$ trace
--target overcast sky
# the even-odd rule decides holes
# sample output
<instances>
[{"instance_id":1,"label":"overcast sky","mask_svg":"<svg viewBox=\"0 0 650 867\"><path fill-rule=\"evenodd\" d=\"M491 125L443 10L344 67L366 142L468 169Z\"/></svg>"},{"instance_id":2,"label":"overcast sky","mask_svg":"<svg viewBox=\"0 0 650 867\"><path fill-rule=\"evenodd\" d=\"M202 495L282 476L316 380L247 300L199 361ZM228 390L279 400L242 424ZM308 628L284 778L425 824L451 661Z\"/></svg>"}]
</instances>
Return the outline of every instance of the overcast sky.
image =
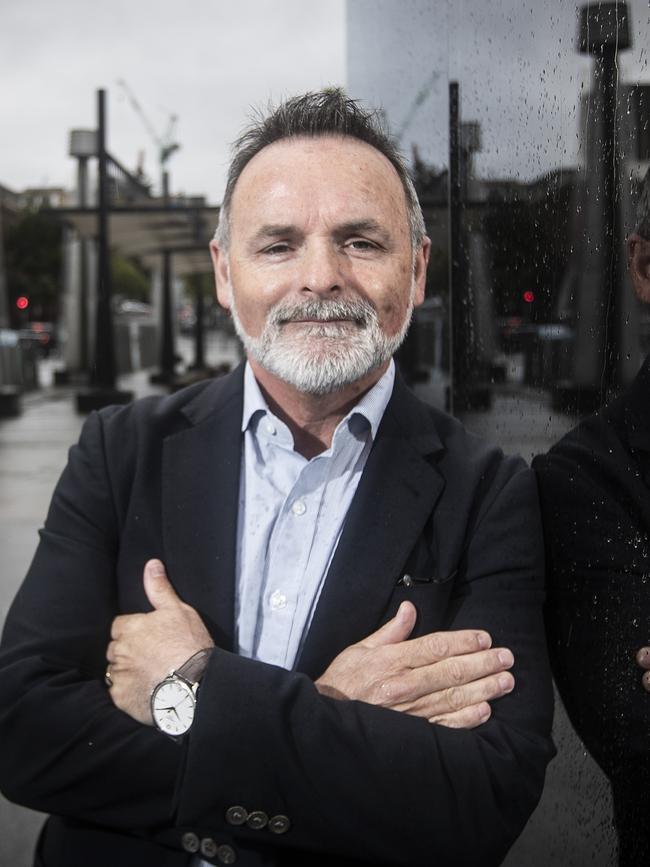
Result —
<instances>
[{"instance_id":1,"label":"overcast sky","mask_svg":"<svg viewBox=\"0 0 650 867\"><path fill-rule=\"evenodd\" d=\"M145 171L158 182L157 152L144 125L116 83L124 78L156 129L164 133L170 114L178 114L177 139L183 147L169 161L173 190L206 195L212 203L220 201L229 145L246 119L248 105L265 105L269 99L345 81L344 0L189 0L108 0L102 3L79 0L0 0L0 183L14 189L47 184L73 186L76 162L67 156L69 128L95 128L96 88L105 87L109 92L109 148L128 169L136 165L139 150L146 149Z\"/></svg>"},{"instance_id":2,"label":"overcast sky","mask_svg":"<svg viewBox=\"0 0 650 867\"><path fill-rule=\"evenodd\" d=\"M576 53L577 16L575 3L565 0L349 0L281 0L190 0L108 0L102 4L76 0L0 0L0 183L14 189L48 184L73 187L76 162L67 155L69 129L95 126L95 88L108 88L109 150L128 167L134 168L141 150L146 151L145 170L158 184L157 152L144 125L116 81L125 79L155 128L163 134L171 114L178 114L176 137L182 148L170 161L173 191L205 195L215 204L221 197L228 147L246 119L247 107L308 89L349 82L351 94L385 105L395 128L404 128L402 143L407 152L415 140L429 160L443 167L447 152L447 95L449 78L460 79L463 118L481 121L484 145L476 164L480 175L534 177L555 166L575 164L577 157L577 100L581 87L589 85L592 62ZM648 81L649 0L629 0L633 25L633 48L621 55L621 76L629 81ZM420 106L414 109L414 101L425 84L429 88ZM346 63L346 35L351 59Z\"/></svg>"}]
</instances>

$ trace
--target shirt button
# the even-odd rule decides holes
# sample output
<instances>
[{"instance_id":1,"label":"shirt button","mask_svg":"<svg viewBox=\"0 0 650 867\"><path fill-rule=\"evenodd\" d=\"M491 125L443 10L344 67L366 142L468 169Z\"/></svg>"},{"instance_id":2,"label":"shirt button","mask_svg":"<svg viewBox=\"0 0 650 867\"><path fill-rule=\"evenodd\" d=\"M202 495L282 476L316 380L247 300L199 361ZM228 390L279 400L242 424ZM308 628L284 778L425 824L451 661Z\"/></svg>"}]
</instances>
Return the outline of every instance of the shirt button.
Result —
<instances>
[{"instance_id":1,"label":"shirt button","mask_svg":"<svg viewBox=\"0 0 650 867\"><path fill-rule=\"evenodd\" d=\"M235 805L229 808L226 812L226 821L231 825L238 826L245 823L248 815L246 810L243 806Z\"/></svg>"},{"instance_id":2,"label":"shirt button","mask_svg":"<svg viewBox=\"0 0 650 867\"><path fill-rule=\"evenodd\" d=\"M280 590L275 590L270 598L270 605L273 610L277 610L285 608L287 604L287 598L285 594Z\"/></svg>"},{"instance_id":3,"label":"shirt button","mask_svg":"<svg viewBox=\"0 0 650 867\"><path fill-rule=\"evenodd\" d=\"M267 420L264 425L264 428L266 432L270 435L275 435L276 433L276 428L274 424L270 421Z\"/></svg>"},{"instance_id":4,"label":"shirt button","mask_svg":"<svg viewBox=\"0 0 650 867\"><path fill-rule=\"evenodd\" d=\"M294 515L299 516L303 515L306 511L306 505L303 500L299 499L292 504L291 510Z\"/></svg>"},{"instance_id":5,"label":"shirt button","mask_svg":"<svg viewBox=\"0 0 650 867\"><path fill-rule=\"evenodd\" d=\"M182 835L181 842L182 847L186 852L195 853L199 850L200 844L198 836L192 832L187 832Z\"/></svg>"}]
</instances>

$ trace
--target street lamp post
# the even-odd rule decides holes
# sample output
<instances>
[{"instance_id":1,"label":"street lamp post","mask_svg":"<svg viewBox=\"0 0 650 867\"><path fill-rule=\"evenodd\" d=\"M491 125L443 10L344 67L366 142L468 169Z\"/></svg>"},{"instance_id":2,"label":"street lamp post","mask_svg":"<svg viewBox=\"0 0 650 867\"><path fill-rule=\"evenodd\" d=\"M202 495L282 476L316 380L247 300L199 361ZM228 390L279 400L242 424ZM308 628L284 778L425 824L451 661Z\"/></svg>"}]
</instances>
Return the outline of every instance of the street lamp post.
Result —
<instances>
[{"instance_id":1,"label":"street lamp post","mask_svg":"<svg viewBox=\"0 0 650 867\"><path fill-rule=\"evenodd\" d=\"M71 131L69 153L78 159L77 184L77 206L84 209L90 206L88 191L88 168L89 158L97 156L97 130L76 129ZM88 277L88 240L82 236L79 241L79 283L78 298L79 306L78 329L79 351L79 366L81 370L87 372L90 366L88 336L89 332Z\"/></svg>"},{"instance_id":2,"label":"street lamp post","mask_svg":"<svg viewBox=\"0 0 650 867\"><path fill-rule=\"evenodd\" d=\"M172 259L172 252L165 248L162 252L162 271L160 335L160 370L150 375L150 383L171 385L175 378L175 372L176 356L174 342L173 290ZM163 169L162 176L162 186L163 200L165 207L170 207L169 173Z\"/></svg>"},{"instance_id":3,"label":"street lamp post","mask_svg":"<svg viewBox=\"0 0 650 867\"><path fill-rule=\"evenodd\" d=\"M97 280L98 288L95 315L95 349L94 362L91 372L91 388L77 393L77 408L79 412L88 412L112 404L128 403L133 397L133 393L115 388L116 371L111 298L111 284L109 226L109 208L107 167L105 91L100 89L97 94L98 125L97 130L98 186L97 221Z\"/></svg>"}]
</instances>

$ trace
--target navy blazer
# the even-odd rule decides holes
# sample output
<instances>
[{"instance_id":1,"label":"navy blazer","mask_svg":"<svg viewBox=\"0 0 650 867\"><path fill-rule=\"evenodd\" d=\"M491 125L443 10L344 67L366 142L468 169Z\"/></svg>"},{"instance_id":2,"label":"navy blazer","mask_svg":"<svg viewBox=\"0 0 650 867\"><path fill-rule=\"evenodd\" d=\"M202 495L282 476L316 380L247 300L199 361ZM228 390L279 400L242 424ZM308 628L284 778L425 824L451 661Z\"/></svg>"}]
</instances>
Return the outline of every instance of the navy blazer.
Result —
<instances>
[{"instance_id":1,"label":"navy blazer","mask_svg":"<svg viewBox=\"0 0 650 867\"><path fill-rule=\"evenodd\" d=\"M198 839L214 864L223 863L228 845L241 865L362 864L499 864L538 801L551 755L552 694L542 621L543 555L534 477L521 459L509 457L466 432L458 422L419 401L398 379L352 504L305 643L294 672L244 658L232 653L237 506L241 454L242 368L224 378L195 386L167 398L149 398L90 416L56 489L33 563L7 619L0 656L0 785L9 798L52 814L40 845L40 857L47 866L186 865ZM342 649L366 636L393 615L404 598L418 607L417 636L436 630L483 628L515 654L515 691L493 703L492 719L472 731L454 730L369 704L322 697L312 683ZM218 647L202 680L195 725L181 745L114 708L103 682L110 625L116 614L150 610L141 584L144 562L160 556L180 597L200 612ZM289 830L277 835L272 822L260 829L230 823L231 806L289 818Z\"/></svg>"},{"instance_id":2,"label":"navy blazer","mask_svg":"<svg viewBox=\"0 0 650 867\"><path fill-rule=\"evenodd\" d=\"M547 614L549 645L556 680L571 721L593 756L611 780L619 842L619 864L638 865L650 862L650 820L646 801L650 786L650 697L641 686L641 671L635 661L636 650L650 641L650 356L630 388L618 399L577 426L544 456L537 457L533 463L539 478L547 552L549 600Z\"/></svg>"}]
</instances>

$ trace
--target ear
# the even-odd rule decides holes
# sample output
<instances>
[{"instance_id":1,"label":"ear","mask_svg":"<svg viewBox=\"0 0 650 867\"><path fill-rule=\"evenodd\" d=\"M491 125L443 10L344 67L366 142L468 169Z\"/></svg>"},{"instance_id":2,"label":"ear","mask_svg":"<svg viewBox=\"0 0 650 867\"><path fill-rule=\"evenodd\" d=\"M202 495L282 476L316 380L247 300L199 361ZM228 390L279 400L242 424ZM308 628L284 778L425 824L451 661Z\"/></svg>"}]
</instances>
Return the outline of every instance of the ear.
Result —
<instances>
[{"instance_id":1,"label":"ear","mask_svg":"<svg viewBox=\"0 0 650 867\"><path fill-rule=\"evenodd\" d=\"M228 255L226 251L220 248L216 240L212 240L209 245L215 279L216 295L219 304L227 310L230 310L231 302L231 294L230 273Z\"/></svg>"},{"instance_id":2,"label":"ear","mask_svg":"<svg viewBox=\"0 0 650 867\"><path fill-rule=\"evenodd\" d=\"M418 306L423 303L425 296L425 291L427 272L427 267L429 259L431 247L431 241L428 236L424 236L421 244L416 251L414 267L414 281L415 285L414 302L414 306Z\"/></svg>"},{"instance_id":3,"label":"ear","mask_svg":"<svg viewBox=\"0 0 650 867\"><path fill-rule=\"evenodd\" d=\"M636 294L640 301L650 304L650 240L645 239L634 232L627 240L628 260L628 267L632 283Z\"/></svg>"}]
</instances>

